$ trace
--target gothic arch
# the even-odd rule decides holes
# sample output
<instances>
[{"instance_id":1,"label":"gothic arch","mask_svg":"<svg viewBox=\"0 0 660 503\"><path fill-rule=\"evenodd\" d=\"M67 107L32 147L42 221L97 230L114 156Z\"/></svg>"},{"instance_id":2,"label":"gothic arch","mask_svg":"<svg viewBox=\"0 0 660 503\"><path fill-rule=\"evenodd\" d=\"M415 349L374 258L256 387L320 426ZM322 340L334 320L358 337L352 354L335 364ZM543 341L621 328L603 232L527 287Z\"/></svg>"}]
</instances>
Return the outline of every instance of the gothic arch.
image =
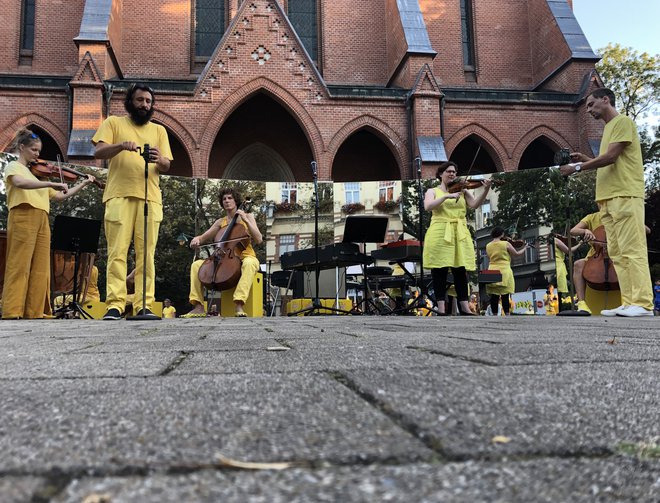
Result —
<instances>
[{"instance_id":1,"label":"gothic arch","mask_svg":"<svg viewBox=\"0 0 660 503\"><path fill-rule=\"evenodd\" d=\"M400 172L405 164L405 144L394 130L383 121L370 115L363 115L345 124L333 137L328 145L329 164L332 167L337 152L343 143L354 133L362 129L367 129L371 131L382 140L390 148L398 163Z\"/></svg>"},{"instance_id":2,"label":"gothic arch","mask_svg":"<svg viewBox=\"0 0 660 503\"><path fill-rule=\"evenodd\" d=\"M553 129L542 125L534 128L526 133L519 141L513 150L512 161L514 166L519 166L522 156L529 145L535 140L544 137L553 142L555 147L559 148L564 147L569 147L570 143L559 133Z\"/></svg>"},{"instance_id":3,"label":"gothic arch","mask_svg":"<svg viewBox=\"0 0 660 503\"><path fill-rule=\"evenodd\" d=\"M319 130L311 116L302 104L288 91L274 82L264 77L259 77L239 88L220 104L210 118L206 130L199 143L202 149L202 157L208 165L209 158L213 144L222 126L227 119L239 106L248 101L250 97L260 92L264 93L275 100L281 105L295 118L309 142L314 158L320 159L323 151L323 140Z\"/></svg>"},{"instance_id":4,"label":"gothic arch","mask_svg":"<svg viewBox=\"0 0 660 503\"><path fill-rule=\"evenodd\" d=\"M247 146L235 155L228 164L223 174L224 179L246 180L269 181L276 180L284 182L295 182L294 175L286 161L275 151L266 145L258 142ZM261 166L260 176L255 176L251 173L245 173L241 171L241 166L246 158L256 160Z\"/></svg>"},{"instance_id":5,"label":"gothic arch","mask_svg":"<svg viewBox=\"0 0 660 503\"><path fill-rule=\"evenodd\" d=\"M66 154L67 150L68 138L60 129L56 124L44 116L34 113L30 113L17 119L0 134L0 146L2 150L6 150L18 130L31 124L37 126L48 133L53 140L57 143L60 152Z\"/></svg>"},{"instance_id":6,"label":"gothic arch","mask_svg":"<svg viewBox=\"0 0 660 503\"><path fill-rule=\"evenodd\" d=\"M160 110L155 110L154 112L153 119L168 129L181 143L184 147L188 155L192 160L192 152L198 148L198 145L193 136L189 132L185 126L171 115L165 113Z\"/></svg>"},{"instance_id":7,"label":"gothic arch","mask_svg":"<svg viewBox=\"0 0 660 503\"><path fill-rule=\"evenodd\" d=\"M484 146L493 160L499 173L504 171L504 160L509 158L506 148L502 144L490 131L477 124L472 123L457 131L447 142L446 147L447 152L451 152L464 140L473 135L485 142Z\"/></svg>"}]
</instances>

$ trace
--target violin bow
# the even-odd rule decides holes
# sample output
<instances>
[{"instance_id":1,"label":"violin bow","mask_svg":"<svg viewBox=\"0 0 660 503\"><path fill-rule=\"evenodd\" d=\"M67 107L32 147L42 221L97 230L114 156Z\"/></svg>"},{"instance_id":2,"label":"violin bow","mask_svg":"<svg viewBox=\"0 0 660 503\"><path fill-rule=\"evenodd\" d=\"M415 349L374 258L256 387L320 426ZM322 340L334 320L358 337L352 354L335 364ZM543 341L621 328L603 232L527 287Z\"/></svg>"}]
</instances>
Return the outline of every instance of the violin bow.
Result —
<instances>
[{"instance_id":1,"label":"violin bow","mask_svg":"<svg viewBox=\"0 0 660 503\"><path fill-rule=\"evenodd\" d=\"M57 162L60 179L60 182L64 184L63 180L61 164L61 158L59 154L57 154Z\"/></svg>"},{"instance_id":2,"label":"violin bow","mask_svg":"<svg viewBox=\"0 0 660 503\"><path fill-rule=\"evenodd\" d=\"M475 163L479 153L482 146L481 142L480 144L479 142L477 150L473 159L470 165L466 174L465 175L466 177L470 175L469 174Z\"/></svg>"}]
</instances>

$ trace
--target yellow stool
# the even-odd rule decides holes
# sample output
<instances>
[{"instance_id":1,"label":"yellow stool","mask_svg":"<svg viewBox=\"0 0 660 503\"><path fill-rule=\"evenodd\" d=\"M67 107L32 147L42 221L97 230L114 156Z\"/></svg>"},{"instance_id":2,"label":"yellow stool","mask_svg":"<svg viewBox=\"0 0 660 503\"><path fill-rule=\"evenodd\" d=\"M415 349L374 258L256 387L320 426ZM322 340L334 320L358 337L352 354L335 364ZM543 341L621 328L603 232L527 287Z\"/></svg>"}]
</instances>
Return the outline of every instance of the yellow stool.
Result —
<instances>
[{"instance_id":1,"label":"yellow stool","mask_svg":"<svg viewBox=\"0 0 660 503\"><path fill-rule=\"evenodd\" d=\"M258 271L255 275L250 293L243 307L244 310L248 317L263 317L263 274ZM235 289L221 291L221 298L220 315L223 317L235 317L235 306L233 300L233 296Z\"/></svg>"},{"instance_id":2,"label":"yellow stool","mask_svg":"<svg viewBox=\"0 0 660 503\"><path fill-rule=\"evenodd\" d=\"M102 319L107 310L106 302L96 301L88 301L80 305L87 313L91 315L93 319ZM162 316L162 302L158 302L154 301L151 308L152 312L158 316ZM135 313L128 312L128 317Z\"/></svg>"},{"instance_id":3,"label":"yellow stool","mask_svg":"<svg viewBox=\"0 0 660 503\"><path fill-rule=\"evenodd\" d=\"M615 290L603 291L595 290L587 286L585 294L585 299L593 315L599 315L601 310L608 309L613 309L620 306L621 304L620 290Z\"/></svg>"},{"instance_id":4,"label":"yellow stool","mask_svg":"<svg viewBox=\"0 0 660 503\"><path fill-rule=\"evenodd\" d=\"M338 314L346 314L344 313L338 313L329 309L323 309L323 307L331 308L335 308L345 311L351 311L353 307L352 301L349 299L339 299L339 305L335 306L337 300L322 298L324 299L319 299L322 307L318 309L318 314L325 314L329 315ZM293 299L287 303L286 313L293 313L308 308L312 306L312 299L308 298L302 298L298 299ZM306 313L298 313L297 316L302 316Z\"/></svg>"}]
</instances>

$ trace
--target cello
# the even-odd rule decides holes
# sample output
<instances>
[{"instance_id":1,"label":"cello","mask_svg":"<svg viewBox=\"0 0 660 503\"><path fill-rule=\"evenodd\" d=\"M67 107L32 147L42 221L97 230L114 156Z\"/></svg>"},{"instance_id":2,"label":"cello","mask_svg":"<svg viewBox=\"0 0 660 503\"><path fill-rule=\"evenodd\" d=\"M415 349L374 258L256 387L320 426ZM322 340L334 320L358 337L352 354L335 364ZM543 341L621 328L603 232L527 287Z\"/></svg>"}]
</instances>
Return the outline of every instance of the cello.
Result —
<instances>
[{"instance_id":1,"label":"cello","mask_svg":"<svg viewBox=\"0 0 660 503\"><path fill-rule=\"evenodd\" d=\"M590 242L596 253L587 259L583 271L583 276L585 280L592 289L600 291L619 290L618 278L615 270L614 265L607 252L607 244L604 226L601 226L593 230L595 239Z\"/></svg>"},{"instance_id":2,"label":"cello","mask_svg":"<svg viewBox=\"0 0 660 503\"><path fill-rule=\"evenodd\" d=\"M239 214L235 213L227 226L220 229L217 234L213 243L216 247L212 255L204 261L199 270L198 277L200 281L207 289L222 291L236 287L241 276L241 252L246 249L250 242L250 236L243 225L236 225ZM238 208L244 210L251 200L247 199Z\"/></svg>"}]
</instances>

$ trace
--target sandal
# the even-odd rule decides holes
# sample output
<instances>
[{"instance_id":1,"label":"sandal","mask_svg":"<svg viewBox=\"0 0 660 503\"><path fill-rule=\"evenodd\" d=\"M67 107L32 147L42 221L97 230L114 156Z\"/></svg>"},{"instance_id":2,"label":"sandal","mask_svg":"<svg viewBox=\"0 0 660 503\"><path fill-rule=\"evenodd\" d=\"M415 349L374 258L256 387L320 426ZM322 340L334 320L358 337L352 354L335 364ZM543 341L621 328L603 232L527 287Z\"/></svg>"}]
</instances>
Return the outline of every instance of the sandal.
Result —
<instances>
[{"instance_id":1,"label":"sandal","mask_svg":"<svg viewBox=\"0 0 660 503\"><path fill-rule=\"evenodd\" d=\"M205 313L186 313L188 314L181 315L180 318L184 318L188 319L193 318L203 318L207 317L207 314Z\"/></svg>"},{"instance_id":2,"label":"sandal","mask_svg":"<svg viewBox=\"0 0 660 503\"><path fill-rule=\"evenodd\" d=\"M239 317L244 318L248 317L246 313L244 311L240 311L235 313L235 317Z\"/></svg>"}]
</instances>

